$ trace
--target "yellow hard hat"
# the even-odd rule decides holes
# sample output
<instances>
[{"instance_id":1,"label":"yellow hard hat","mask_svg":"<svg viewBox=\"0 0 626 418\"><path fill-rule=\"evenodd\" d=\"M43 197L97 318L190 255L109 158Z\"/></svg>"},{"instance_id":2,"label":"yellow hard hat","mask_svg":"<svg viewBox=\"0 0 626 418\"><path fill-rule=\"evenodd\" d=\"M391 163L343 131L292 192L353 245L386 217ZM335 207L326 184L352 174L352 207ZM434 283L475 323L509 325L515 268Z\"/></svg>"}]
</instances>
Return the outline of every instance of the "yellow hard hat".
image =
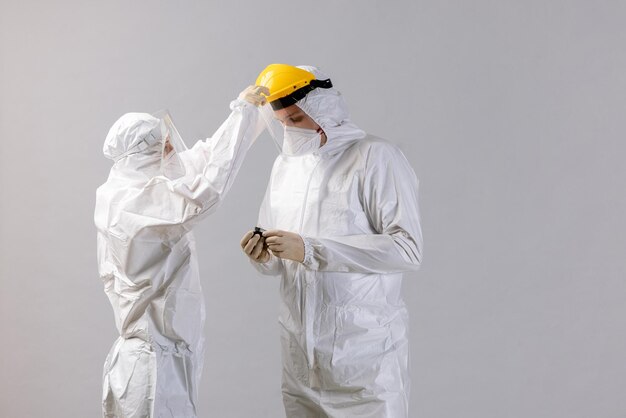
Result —
<instances>
[{"instance_id":1,"label":"yellow hard hat","mask_svg":"<svg viewBox=\"0 0 626 418\"><path fill-rule=\"evenodd\" d=\"M267 100L275 111L294 104L306 96L308 93L316 88L332 88L332 83L330 79L324 80L317 80L312 73L297 67L285 64L270 64L260 73L256 81L256 85L268 88L270 93L267 97Z\"/></svg>"}]
</instances>

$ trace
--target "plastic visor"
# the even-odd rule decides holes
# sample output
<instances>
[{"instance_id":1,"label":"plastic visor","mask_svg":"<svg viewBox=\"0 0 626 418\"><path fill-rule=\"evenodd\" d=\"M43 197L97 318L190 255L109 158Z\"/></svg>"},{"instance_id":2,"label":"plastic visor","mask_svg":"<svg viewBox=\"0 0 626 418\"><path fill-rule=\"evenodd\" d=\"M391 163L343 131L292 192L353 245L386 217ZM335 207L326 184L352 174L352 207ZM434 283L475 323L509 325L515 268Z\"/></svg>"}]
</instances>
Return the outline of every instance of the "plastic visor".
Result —
<instances>
[{"instance_id":1,"label":"plastic visor","mask_svg":"<svg viewBox=\"0 0 626 418\"><path fill-rule=\"evenodd\" d=\"M284 127L276 117L272 108L269 104L266 104L257 108L265 124L268 133L272 139L279 153L282 153L284 138Z\"/></svg>"},{"instance_id":2,"label":"plastic visor","mask_svg":"<svg viewBox=\"0 0 626 418\"><path fill-rule=\"evenodd\" d=\"M161 174L170 179L175 179L184 176L186 172L185 167L179 154L187 150L186 146L176 127L168 110L164 109L153 113L153 116L161 120L161 132L162 136L161 147Z\"/></svg>"}]
</instances>

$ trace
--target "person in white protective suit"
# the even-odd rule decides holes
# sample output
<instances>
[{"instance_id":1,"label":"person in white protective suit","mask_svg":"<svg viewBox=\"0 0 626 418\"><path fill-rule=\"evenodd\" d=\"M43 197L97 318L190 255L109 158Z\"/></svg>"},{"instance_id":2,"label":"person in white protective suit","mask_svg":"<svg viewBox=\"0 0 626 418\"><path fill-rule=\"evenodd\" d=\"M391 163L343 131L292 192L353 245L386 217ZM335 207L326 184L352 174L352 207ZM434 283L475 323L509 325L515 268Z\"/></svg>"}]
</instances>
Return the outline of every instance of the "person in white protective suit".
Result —
<instances>
[{"instance_id":1,"label":"person in white protective suit","mask_svg":"<svg viewBox=\"0 0 626 418\"><path fill-rule=\"evenodd\" d=\"M193 148L186 150L168 114L157 115L130 113L123 115L110 129L104 144L104 155L115 161L107 181L97 189L95 216L97 229L98 267L105 291L112 305L119 334L106 359L103 375L103 416L121 418L166 417L197 417L197 391L203 363L203 328L205 311L200 282L194 238L191 229L200 218L218 207L229 190L248 150L264 126L254 105L242 99L257 89L248 88L231 105L232 113L211 138L196 143Z\"/></svg>"},{"instance_id":2,"label":"person in white protective suit","mask_svg":"<svg viewBox=\"0 0 626 418\"><path fill-rule=\"evenodd\" d=\"M266 68L257 79L257 85L268 87L270 93L266 100L283 127L284 137L282 154L275 161L258 220L260 227L266 229L262 236L251 231L242 237L241 246L261 274L281 276L279 322L281 326L283 400L287 418L323 417L402 418L408 416L409 381L408 366L407 311L400 295L402 272L418 270L422 259L422 237L418 204L418 181L408 161L397 147L382 139L367 134L350 121L345 101L326 76L314 67L273 64Z\"/></svg>"}]
</instances>

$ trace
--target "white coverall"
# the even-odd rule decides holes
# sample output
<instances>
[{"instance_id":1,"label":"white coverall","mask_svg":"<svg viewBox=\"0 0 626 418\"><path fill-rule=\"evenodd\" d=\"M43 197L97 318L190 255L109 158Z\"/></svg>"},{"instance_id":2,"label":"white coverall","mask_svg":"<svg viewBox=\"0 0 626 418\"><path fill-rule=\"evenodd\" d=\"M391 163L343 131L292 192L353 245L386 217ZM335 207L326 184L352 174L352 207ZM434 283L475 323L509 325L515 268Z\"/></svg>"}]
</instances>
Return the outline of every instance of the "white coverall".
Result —
<instances>
[{"instance_id":1,"label":"white coverall","mask_svg":"<svg viewBox=\"0 0 626 418\"><path fill-rule=\"evenodd\" d=\"M297 105L319 124L327 135L327 143L316 151L305 155L293 156L282 154L276 159L259 216L259 225L266 229L277 229L299 233L305 241L305 258L303 263L280 259L272 255L267 263L251 263L263 274L282 276L280 288L281 301L279 317L283 362L282 391L287 417L294 418L322 417L403 418L408 416L409 379L408 368L407 310L401 297L402 272L417 270L421 262L422 242L418 204L418 180L402 152L389 142L366 134L349 121L349 115L341 95L334 89L316 89ZM314 73L319 80L328 78L313 67L300 67Z\"/></svg>"},{"instance_id":2,"label":"white coverall","mask_svg":"<svg viewBox=\"0 0 626 418\"><path fill-rule=\"evenodd\" d=\"M200 217L217 208L229 190L248 150L264 126L258 123L258 112L255 107L241 100L231 102L232 113L211 138L197 142L193 148L180 154L187 175L172 181L159 173L160 154L148 151L135 153L119 159L112 168L108 180L97 191L95 215L97 234L99 273L114 312L119 337L113 345L105 362L103 376L103 416L121 418L170 417L197 417L197 391L203 363L203 328L205 312L192 227ZM103 150L109 158L115 159L139 140L136 136L151 128L152 118L146 114L126 114L112 127Z\"/></svg>"}]
</instances>

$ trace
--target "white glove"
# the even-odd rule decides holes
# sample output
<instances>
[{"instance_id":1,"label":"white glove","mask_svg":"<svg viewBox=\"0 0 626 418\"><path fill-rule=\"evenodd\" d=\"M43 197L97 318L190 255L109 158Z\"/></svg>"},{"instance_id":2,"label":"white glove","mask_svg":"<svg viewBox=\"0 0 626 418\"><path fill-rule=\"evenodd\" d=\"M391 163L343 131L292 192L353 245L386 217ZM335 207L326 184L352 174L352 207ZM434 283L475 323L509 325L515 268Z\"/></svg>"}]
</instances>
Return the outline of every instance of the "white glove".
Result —
<instances>
[{"instance_id":1,"label":"white glove","mask_svg":"<svg viewBox=\"0 0 626 418\"><path fill-rule=\"evenodd\" d=\"M245 254L249 257L254 261L258 263L265 263L269 261L270 255L268 249L262 236L254 233L254 231L248 231L242 238L240 243L241 247Z\"/></svg>"},{"instance_id":2,"label":"white glove","mask_svg":"<svg viewBox=\"0 0 626 418\"><path fill-rule=\"evenodd\" d=\"M266 102L266 98L269 94L269 88L262 86L257 86L251 85L246 88L239 94L238 98L256 106L264 105Z\"/></svg>"},{"instance_id":3,"label":"white glove","mask_svg":"<svg viewBox=\"0 0 626 418\"><path fill-rule=\"evenodd\" d=\"M287 259L303 263L305 256L305 251L304 242L302 238L299 234L291 232L278 230L272 230L263 232L263 236L266 245L273 255L283 259Z\"/></svg>"}]
</instances>

